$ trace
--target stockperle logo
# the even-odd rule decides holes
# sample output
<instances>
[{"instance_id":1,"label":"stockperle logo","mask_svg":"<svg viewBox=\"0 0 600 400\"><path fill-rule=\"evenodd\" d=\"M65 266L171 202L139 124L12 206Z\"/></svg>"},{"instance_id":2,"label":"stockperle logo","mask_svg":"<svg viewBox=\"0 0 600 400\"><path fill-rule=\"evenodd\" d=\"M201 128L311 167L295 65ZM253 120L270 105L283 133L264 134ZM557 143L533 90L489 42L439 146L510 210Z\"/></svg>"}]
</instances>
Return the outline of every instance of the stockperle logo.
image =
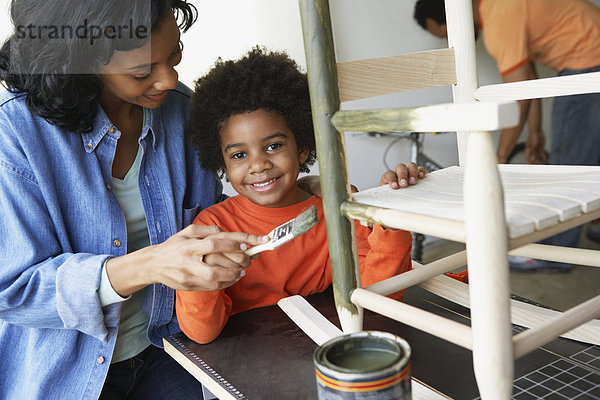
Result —
<instances>
[{"instance_id":1,"label":"stockperle logo","mask_svg":"<svg viewBox=\"0 0 600 400\"><path fill-rule=\"evenodd\" d=\"M134 25L132 18L127 24L101 26L93 24L89 24L87 19L84 19L83 23L76 26L66 25L40 25L30 24L26 26L21 25L16 27L16 35L17 39L27 39L32 40L39 39L58 40L73 39L75 38L88 40L90 45L92 45L103 37L107 39L138 39L143 40L148 38L150 33L146 25Z\"/></svg>"}]
</instances>

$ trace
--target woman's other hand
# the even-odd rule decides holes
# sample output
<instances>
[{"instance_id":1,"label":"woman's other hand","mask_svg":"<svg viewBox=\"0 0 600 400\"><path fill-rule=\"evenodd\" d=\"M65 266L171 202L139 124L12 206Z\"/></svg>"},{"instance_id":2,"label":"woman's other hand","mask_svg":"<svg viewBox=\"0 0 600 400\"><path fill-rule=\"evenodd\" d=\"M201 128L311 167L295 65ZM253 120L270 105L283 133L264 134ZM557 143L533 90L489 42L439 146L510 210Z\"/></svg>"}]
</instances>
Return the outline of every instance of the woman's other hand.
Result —
<instances>
[{"instance_id":1,"label":"woman's other hand","mask_svg":"<svg viewBox=\"0 0 600 400\"><path fill-rule=\"evenodd\" d=\"M308 175L298 179L297 186L301 189L317 197L322 198L322 192L320 184L320 176ZM359 191L357 187L351 184L350 189L351 193L356 193Z\"/></svg>"}]
</instances>

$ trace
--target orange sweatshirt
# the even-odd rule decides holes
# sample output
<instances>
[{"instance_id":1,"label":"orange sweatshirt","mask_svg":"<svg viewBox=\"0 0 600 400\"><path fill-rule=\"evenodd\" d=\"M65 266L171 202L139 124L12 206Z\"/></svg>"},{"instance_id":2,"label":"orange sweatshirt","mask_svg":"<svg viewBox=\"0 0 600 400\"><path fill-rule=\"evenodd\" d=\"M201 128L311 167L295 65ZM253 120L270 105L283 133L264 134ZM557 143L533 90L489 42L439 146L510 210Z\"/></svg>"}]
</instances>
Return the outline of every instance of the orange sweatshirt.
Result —
<instances>
[{"instance_id":1,"label":"orange sweatshirt","mask_svg":"<svg viewBox=\"0 0 600 400\"><path fill-rule=\"evenodd\" d=\"M313 205L317 207L319 222L307 232L274 250L262 252L246 271L246 275L235 284L225 289L217 291L176 291L176 307L177 317L181 328L188 337L199 343L208 343L217 337L225 325L229 316L251 309L275 304L282 298L298 294L304 296L324 291L332 282L322 201L314 196L307 200L291 206L279 208L269 208L256 205L244 197L238 195L202 211L193 222L200 225L216 225L229 232L245 232L257 234L266 234L276 227L290 220ZM411 269L410 253L412 240L410 233L400 230L387 230L378 225L372 230L357 223L356 232L362 284L366 286ZM394 296L400 300L403 291Z\"/></svg>"}]
</instances>

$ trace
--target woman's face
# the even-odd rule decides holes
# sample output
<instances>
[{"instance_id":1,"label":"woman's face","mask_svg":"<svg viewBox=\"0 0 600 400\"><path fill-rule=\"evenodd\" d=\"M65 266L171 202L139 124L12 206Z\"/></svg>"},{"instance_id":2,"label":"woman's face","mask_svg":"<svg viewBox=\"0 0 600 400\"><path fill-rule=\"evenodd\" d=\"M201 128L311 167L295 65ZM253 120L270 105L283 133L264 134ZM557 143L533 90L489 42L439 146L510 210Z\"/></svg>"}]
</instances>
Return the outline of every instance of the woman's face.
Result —
<instances>
[{"instance_id":1,"label":"woman's face","mask_svg":"<svg viewBox=\"0 0 600 400\"><path fill-rule=\"evenodd\" d=\"M161 105L165 100L169 90L174 89L178 82L178 75L174 67L180 63L182 55L180 44L180 32L173 14L168 12L161 18L153 31L149 40L142 47L128 51L116 51L108 64L99 66L99 77L104 86L101 101L112 103L126 102L148 108L155 108Z\"/></svg>"}]
</instances>

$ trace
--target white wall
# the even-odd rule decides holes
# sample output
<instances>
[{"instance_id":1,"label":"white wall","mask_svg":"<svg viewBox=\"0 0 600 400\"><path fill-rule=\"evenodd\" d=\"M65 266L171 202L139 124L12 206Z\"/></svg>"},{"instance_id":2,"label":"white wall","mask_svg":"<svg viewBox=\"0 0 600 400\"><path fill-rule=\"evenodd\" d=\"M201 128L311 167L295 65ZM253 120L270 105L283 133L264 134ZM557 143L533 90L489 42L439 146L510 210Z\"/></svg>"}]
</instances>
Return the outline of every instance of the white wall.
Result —
<instances>
[{"instance_id":1,"label":"white wall","mask_svg":"<svg viewBox=\"0 0 600 400\"><path fill-rule=\"evenodd\" d=\"M305 63L297 0L191 0L199 12L198 22L182 37L185 48L183 60L179 68L181 81L191 86L196 78L207 71L218 57L237 58L257 43L278 50L285 50L303 67ZM331 6L338 61L382 56L445 47L445 40L436 38L424 31L412 18L414 0L331 0ZM390 145L386 160L389 165L410 161L409 147L404 141L396 142L386 137L372 137L362 133L347 133L347 146L350 163L350 177L352 182L362 189L376 185L384 169L383 154ZM421 105L451 101L451 88L439 88L345 103L341 107L347 109L367 107L395 107ZM454 134L425 137L425 149L428 155L445 165L458 163ZM501 82L495 63L483 48L482 42L478 41L478 65L481 84ZM0 37L5 37L9 32L9 23L7 13L8 0L2 0L0 7ZM550 133L549 122L551 100L544 100L544 126L546 134ZM553 71L543 68L539 71L544 76L553 75ZM316 166L311 172L318 173ZM600 5L600 0L592 1Z\"/></svg>"},{"instance_id":2,"label":"white wall","mask_svg":"<svg viewBox=\"0 0 600 400\"><path fill-rule=\"evenodd\" d=\"M296 0L191 0L198 10L198 19L191 29L182 36L184 44L184 58L179 68L180 78L184 83L191 85L196 78L208 71L218 57L226 59L237 58L257 44L279 50L286 50L290 56L305 66L299 12Z\"/></svg>"}]
</instances>

